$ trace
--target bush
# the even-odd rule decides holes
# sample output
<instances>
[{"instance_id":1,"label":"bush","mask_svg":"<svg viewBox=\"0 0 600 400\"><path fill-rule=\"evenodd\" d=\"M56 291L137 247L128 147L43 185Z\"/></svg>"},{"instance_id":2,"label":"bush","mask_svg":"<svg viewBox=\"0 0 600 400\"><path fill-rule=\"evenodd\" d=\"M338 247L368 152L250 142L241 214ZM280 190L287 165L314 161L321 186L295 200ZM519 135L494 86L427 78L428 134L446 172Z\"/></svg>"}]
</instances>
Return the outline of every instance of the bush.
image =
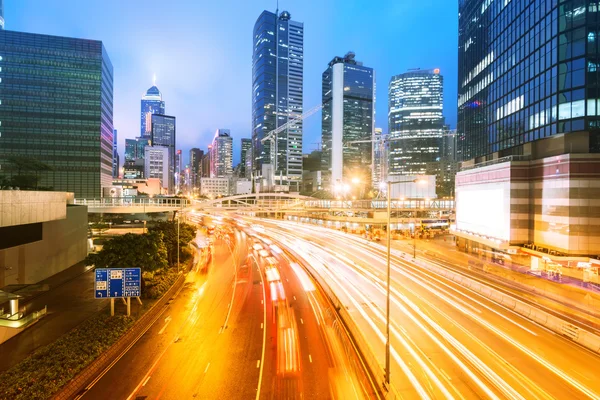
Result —
<instances>
[{"instance_id":1,"label":"bush","mask_svg":"<svg viewBox=\"0 0 600 400\"><path fill-rule=\"evenodd\" d=\"M132 317L120 316L111 317L106 311L97 314L69 332L53 343L39 349L20 363L0 375L0 399L22 400L29 399L47 399L72 379L103 352L118 340L127 329L131 327L134 321Z\"/></svg>"},{"instance_id":2,"label":"bush","mask_svg":"<svg viewBox=\"0 0 600 400\"><path fill-rule=\"evenodd\" d=\"M164 270L159 272L153 273L145 273L144 276L145 285L145 289L143 294L145 298L154 299L161 297L174 283L177 280L178 274L175 270Z\"/></svg>"}]
</instances>

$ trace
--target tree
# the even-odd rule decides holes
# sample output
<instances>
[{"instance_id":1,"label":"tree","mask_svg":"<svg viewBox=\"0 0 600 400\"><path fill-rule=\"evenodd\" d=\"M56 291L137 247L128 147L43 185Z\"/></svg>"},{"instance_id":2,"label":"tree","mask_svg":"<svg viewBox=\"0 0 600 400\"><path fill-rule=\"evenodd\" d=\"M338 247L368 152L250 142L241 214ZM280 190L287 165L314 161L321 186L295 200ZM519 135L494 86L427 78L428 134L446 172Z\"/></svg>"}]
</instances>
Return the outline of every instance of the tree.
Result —
<instances>
[{"instance_id":1,"label":"tree","mask_svg":"<svg viewBox=\"0 0 600 400\"><path fill-rule=\"evenodd\" d=\"M89 255L85 261L87 265L94 265L98 268L140 268L144 271L154 271L168 267L167 256L167 252L163 236L161 232L150 232L152 233L140 235L131 233L116 237L107 242L99 253Z\"/></svg>"},{"instance_id":2,"label":"tree","mask_svg":"<svg viewBox=\"0 0 600 400\"><path fill-rule=\"evenodd\" d=\"M177 258L177 221L158 221L150 228L150 232L160 232L163 236L167 251L167 259L170 265L175 265ZM192 256L188 248L188 244L196 237L196 230L194 226L186 223L179 223L179 242L180 262L185 262Z\"/></svg>"},{"instance_id":3,"label":"tree","mask_svg":"<svg viewBox=\"0 0 600 400\"><path fill-rule=\"evenodd\" d=\"M14 187L18 187L22 189L37 189L40 178L39 174L42 172L50 171L54 169L53 167L35 158L31 157L14 155L11 155L5 158L8 163L8 170L17 171L16 175L11 176L10 185Z\"/></svg>"}]
</instances>

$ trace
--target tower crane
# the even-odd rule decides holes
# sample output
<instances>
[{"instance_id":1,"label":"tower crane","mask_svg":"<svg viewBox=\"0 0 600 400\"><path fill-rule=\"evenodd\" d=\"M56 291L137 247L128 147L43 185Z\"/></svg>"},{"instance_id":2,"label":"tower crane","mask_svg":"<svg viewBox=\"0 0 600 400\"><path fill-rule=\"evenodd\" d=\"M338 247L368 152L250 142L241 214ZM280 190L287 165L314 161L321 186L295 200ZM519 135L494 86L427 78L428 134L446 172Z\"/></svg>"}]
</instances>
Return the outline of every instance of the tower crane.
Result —
<instances>
[{"instance_id":1,"label":"tower crane","mask_svg":"<svg viewBox=\"0 0 600 400\"><path fill-rule=\"evenodd\" d=\"M278 151L277 144L277 138L278 134L284 131L295 124L302 121L316 113L323 108L323 105L318 105L301 114L295 117L284 124L274 129L269 132L260 140L263 145L268 139L270 142L270 151L272 170L272 182L275 183L275 174L277 170L277 155Z\"/></svg>"}]
</instances>

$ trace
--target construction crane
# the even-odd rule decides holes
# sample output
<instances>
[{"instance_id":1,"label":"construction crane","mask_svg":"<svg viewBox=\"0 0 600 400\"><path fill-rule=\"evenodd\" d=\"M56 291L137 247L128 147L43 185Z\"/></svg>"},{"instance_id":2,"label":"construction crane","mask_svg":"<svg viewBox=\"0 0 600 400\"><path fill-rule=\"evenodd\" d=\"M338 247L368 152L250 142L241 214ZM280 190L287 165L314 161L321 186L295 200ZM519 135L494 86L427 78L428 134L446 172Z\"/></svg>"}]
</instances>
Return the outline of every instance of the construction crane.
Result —
<instances>
[{"instance_id":1,"label":"construction crane","mask_svg":"<svg viewBox=\"0 0 600 400\"><path fill-rule=\"evenodd\" d=\"M278 146L277 139L278 134L284 131L295 124L302 121L316 113L323 108L323 105L319 105L312 108L300 115L290 120L284 124L272 130L268 133L260 140L263 145L268 139L270 142L270 151L272 170L272 182L275 183L275 176L277 169L277 153L278 151L277 144Z\"/></svg>"}]
</instances>

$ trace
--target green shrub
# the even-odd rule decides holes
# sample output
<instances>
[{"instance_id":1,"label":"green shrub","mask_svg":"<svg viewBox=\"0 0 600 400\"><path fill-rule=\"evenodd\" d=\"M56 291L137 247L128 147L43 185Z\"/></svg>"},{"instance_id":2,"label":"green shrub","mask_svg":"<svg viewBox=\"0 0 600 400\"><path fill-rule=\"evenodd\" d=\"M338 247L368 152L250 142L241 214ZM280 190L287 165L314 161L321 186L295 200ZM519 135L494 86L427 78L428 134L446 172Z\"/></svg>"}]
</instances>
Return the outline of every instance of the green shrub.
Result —
<instances>
[{"instance_id":1,"label":"green shrub","mask_svg":"<svg viewBox=\"0 0 600 400\"><path fill-rule=\"evenodd\" d=\"M162 270L162 271L149 274L144 274L145 285L144 296L145 298L154 299L161 297L174 283L178 277L178 273L173 270Z\"/></svg>"}]
</instances>

